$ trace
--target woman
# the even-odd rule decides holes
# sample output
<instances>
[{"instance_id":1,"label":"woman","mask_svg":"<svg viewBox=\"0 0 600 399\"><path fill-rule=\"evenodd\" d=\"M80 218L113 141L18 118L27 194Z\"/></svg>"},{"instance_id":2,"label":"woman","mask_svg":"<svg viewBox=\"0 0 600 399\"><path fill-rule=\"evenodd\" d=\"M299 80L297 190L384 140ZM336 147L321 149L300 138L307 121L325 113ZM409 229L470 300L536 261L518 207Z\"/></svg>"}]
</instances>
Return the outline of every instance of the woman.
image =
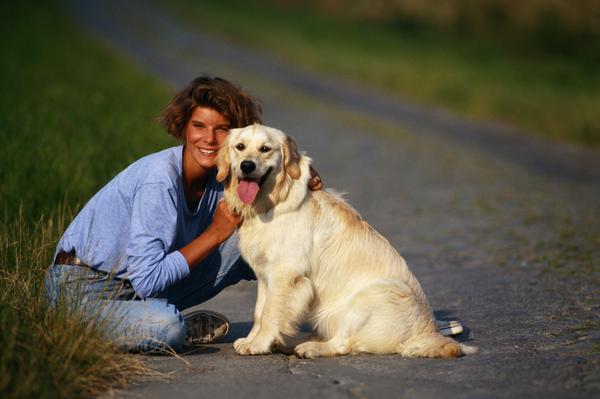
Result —
<instances>
[{"instance_id":1,"label":"woman","mask_svg":"<svg viewBox=\"0 0 600 399\"><path fill-rule=\"evenodd\" d=\"M163 112L161 121L169 133L184 143L144 157L132 164L115 177L90 200L72 222L57 245L55 260L46 277L46 288L52 304L63 298L90 313L99 314L110 337L126 349L147 352L162 350L167 345L177 351L187 342L208 342L225 334L229 327L228 319L216 313L205 311L193 312L183 319L179 311L210 299L226 287L242 280L255 278L248 266L239 256L235 231L242 220L229 212L222 199L222 186L215 181L217 151L226 139L229 129L260 123L261 108L249 94L227 81L219 78L199 77L178 93ZM321 189L321 179L316 174L310 184L312 189Z\"/></svg>"}]
</instances>

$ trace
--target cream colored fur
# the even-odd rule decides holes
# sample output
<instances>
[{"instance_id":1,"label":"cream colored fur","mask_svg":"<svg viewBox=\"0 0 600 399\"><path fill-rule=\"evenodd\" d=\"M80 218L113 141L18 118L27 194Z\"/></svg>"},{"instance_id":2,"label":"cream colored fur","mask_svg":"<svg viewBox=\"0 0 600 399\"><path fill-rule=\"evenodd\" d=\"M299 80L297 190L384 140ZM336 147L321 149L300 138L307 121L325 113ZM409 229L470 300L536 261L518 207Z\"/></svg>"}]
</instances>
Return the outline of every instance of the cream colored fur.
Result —
<instances>
[{"instance_id":1,"label":"cream colored fur","mask_svg":"<svg viewBox=\"0 0 600 399\"><path fill-rule=\"evenodd\" d=\"M253 125L246 128L232 130L218 158L218 179L225 183L225 200L230 208L244 216L239 232L241 254L249 263L258 278L258 290L253 327L248 336L234 342L236 352L243 355L265 354L285 344L285 338L295 334L300 323L306 320L312 322L318 339L300 344L293 349L300 357L332 356L363 352L382 354L398 353L404 356L439 357L456 357L472 350L438 333L433 315L423 290L403 259L386 239L365 222L341 197L326 191L313 192L308 189L310 158L299 154L292 139L279 130L259 125ZM245 160L253 161L257 166L254 176L259 177L269 173L252 205L240 201L236 191L238 179L241 175L240 163Z\"/></svg>"}]
</instances>

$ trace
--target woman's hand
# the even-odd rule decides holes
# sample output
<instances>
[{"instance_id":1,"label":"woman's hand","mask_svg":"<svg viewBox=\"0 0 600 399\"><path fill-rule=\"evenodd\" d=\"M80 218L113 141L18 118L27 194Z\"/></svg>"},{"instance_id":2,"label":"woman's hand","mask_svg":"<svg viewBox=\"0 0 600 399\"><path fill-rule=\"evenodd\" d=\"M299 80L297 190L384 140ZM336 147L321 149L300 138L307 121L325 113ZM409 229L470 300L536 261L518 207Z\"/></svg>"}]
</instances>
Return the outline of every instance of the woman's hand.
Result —
<instances>
[{"instance_id":1,"label":"woman's hand","mask_svg":"<svg viewBox=\"0 0 600 399\"><path fill-rule=\"evenodd\" d=\"M229 238L241 223L242 221L241 216L232 213L227 206L225 201L223 200L218 204L211 224L207 230L211 230L211 233L215 234L219 241L222 242Z\"/></svg>"},{"instance_id":2,"label":"woman's hand","mask_svg":"<svg viewBox=\"0 0 600 399\"><path fill-rule=\"evenodd\" d=\"M317 171L311 166L310 167L310 172L311 178L308 184L310 190L314 191L318 191L323 189L323 183L321 178Z\"/></svg>"}]
</instances>

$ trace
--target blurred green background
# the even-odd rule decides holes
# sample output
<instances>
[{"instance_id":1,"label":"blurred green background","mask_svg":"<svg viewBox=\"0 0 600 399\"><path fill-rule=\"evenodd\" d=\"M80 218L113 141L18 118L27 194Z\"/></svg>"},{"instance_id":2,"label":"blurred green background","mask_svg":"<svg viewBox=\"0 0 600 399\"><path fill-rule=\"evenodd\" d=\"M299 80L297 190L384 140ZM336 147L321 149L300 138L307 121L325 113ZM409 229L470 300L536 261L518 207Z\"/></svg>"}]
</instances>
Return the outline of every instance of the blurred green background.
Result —
<instances>
[{"instance_id":1,"label":"blurred green background","mask_svg":"<svg viewBox=\"0 0 600 399\"><path fill-rule=\"evenodd\" d=\"M600 0L446 0L270 0L266 1L210 0L199 2L188 0L155 0L200 29L207 29L252 47L270 50L306 67L364 81L411 102L444 107L470 118L501 121L534 134L586 146L600 146L600 14Z\"/></svg>"}]
</instances>

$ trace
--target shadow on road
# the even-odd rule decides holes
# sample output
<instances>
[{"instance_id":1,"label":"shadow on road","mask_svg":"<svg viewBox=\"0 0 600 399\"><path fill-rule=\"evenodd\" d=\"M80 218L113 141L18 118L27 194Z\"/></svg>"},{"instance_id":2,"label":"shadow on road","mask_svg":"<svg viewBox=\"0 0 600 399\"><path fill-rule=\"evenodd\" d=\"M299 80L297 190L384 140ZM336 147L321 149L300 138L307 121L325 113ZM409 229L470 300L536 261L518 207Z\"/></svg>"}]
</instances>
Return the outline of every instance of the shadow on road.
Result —
<instances>
[{"instance_id":1,"label":"shadow on road","mask_svg":"<svg viewBox=\"0 0 600 399\"><path fill-rule=\"evenodd\" d=\"M245 322L232 322L230 326L230 330L227 335L216 341L218 343L232 343L239 338L246 337L250 331L252 327L252 321L247 321Z\"/></svg>"},{"instance_id":2,"label":"shadow on road","mask_svg":"<svg viewBox=\"0 0 600 399\"><path fill-rule=\"evenodd\" d=\"M218 348L213 346L185 346L180 354L180 355L184 356L197 355L204 355L213 354L221 351L222 350Z\"/></svg>"}]
</instances>

